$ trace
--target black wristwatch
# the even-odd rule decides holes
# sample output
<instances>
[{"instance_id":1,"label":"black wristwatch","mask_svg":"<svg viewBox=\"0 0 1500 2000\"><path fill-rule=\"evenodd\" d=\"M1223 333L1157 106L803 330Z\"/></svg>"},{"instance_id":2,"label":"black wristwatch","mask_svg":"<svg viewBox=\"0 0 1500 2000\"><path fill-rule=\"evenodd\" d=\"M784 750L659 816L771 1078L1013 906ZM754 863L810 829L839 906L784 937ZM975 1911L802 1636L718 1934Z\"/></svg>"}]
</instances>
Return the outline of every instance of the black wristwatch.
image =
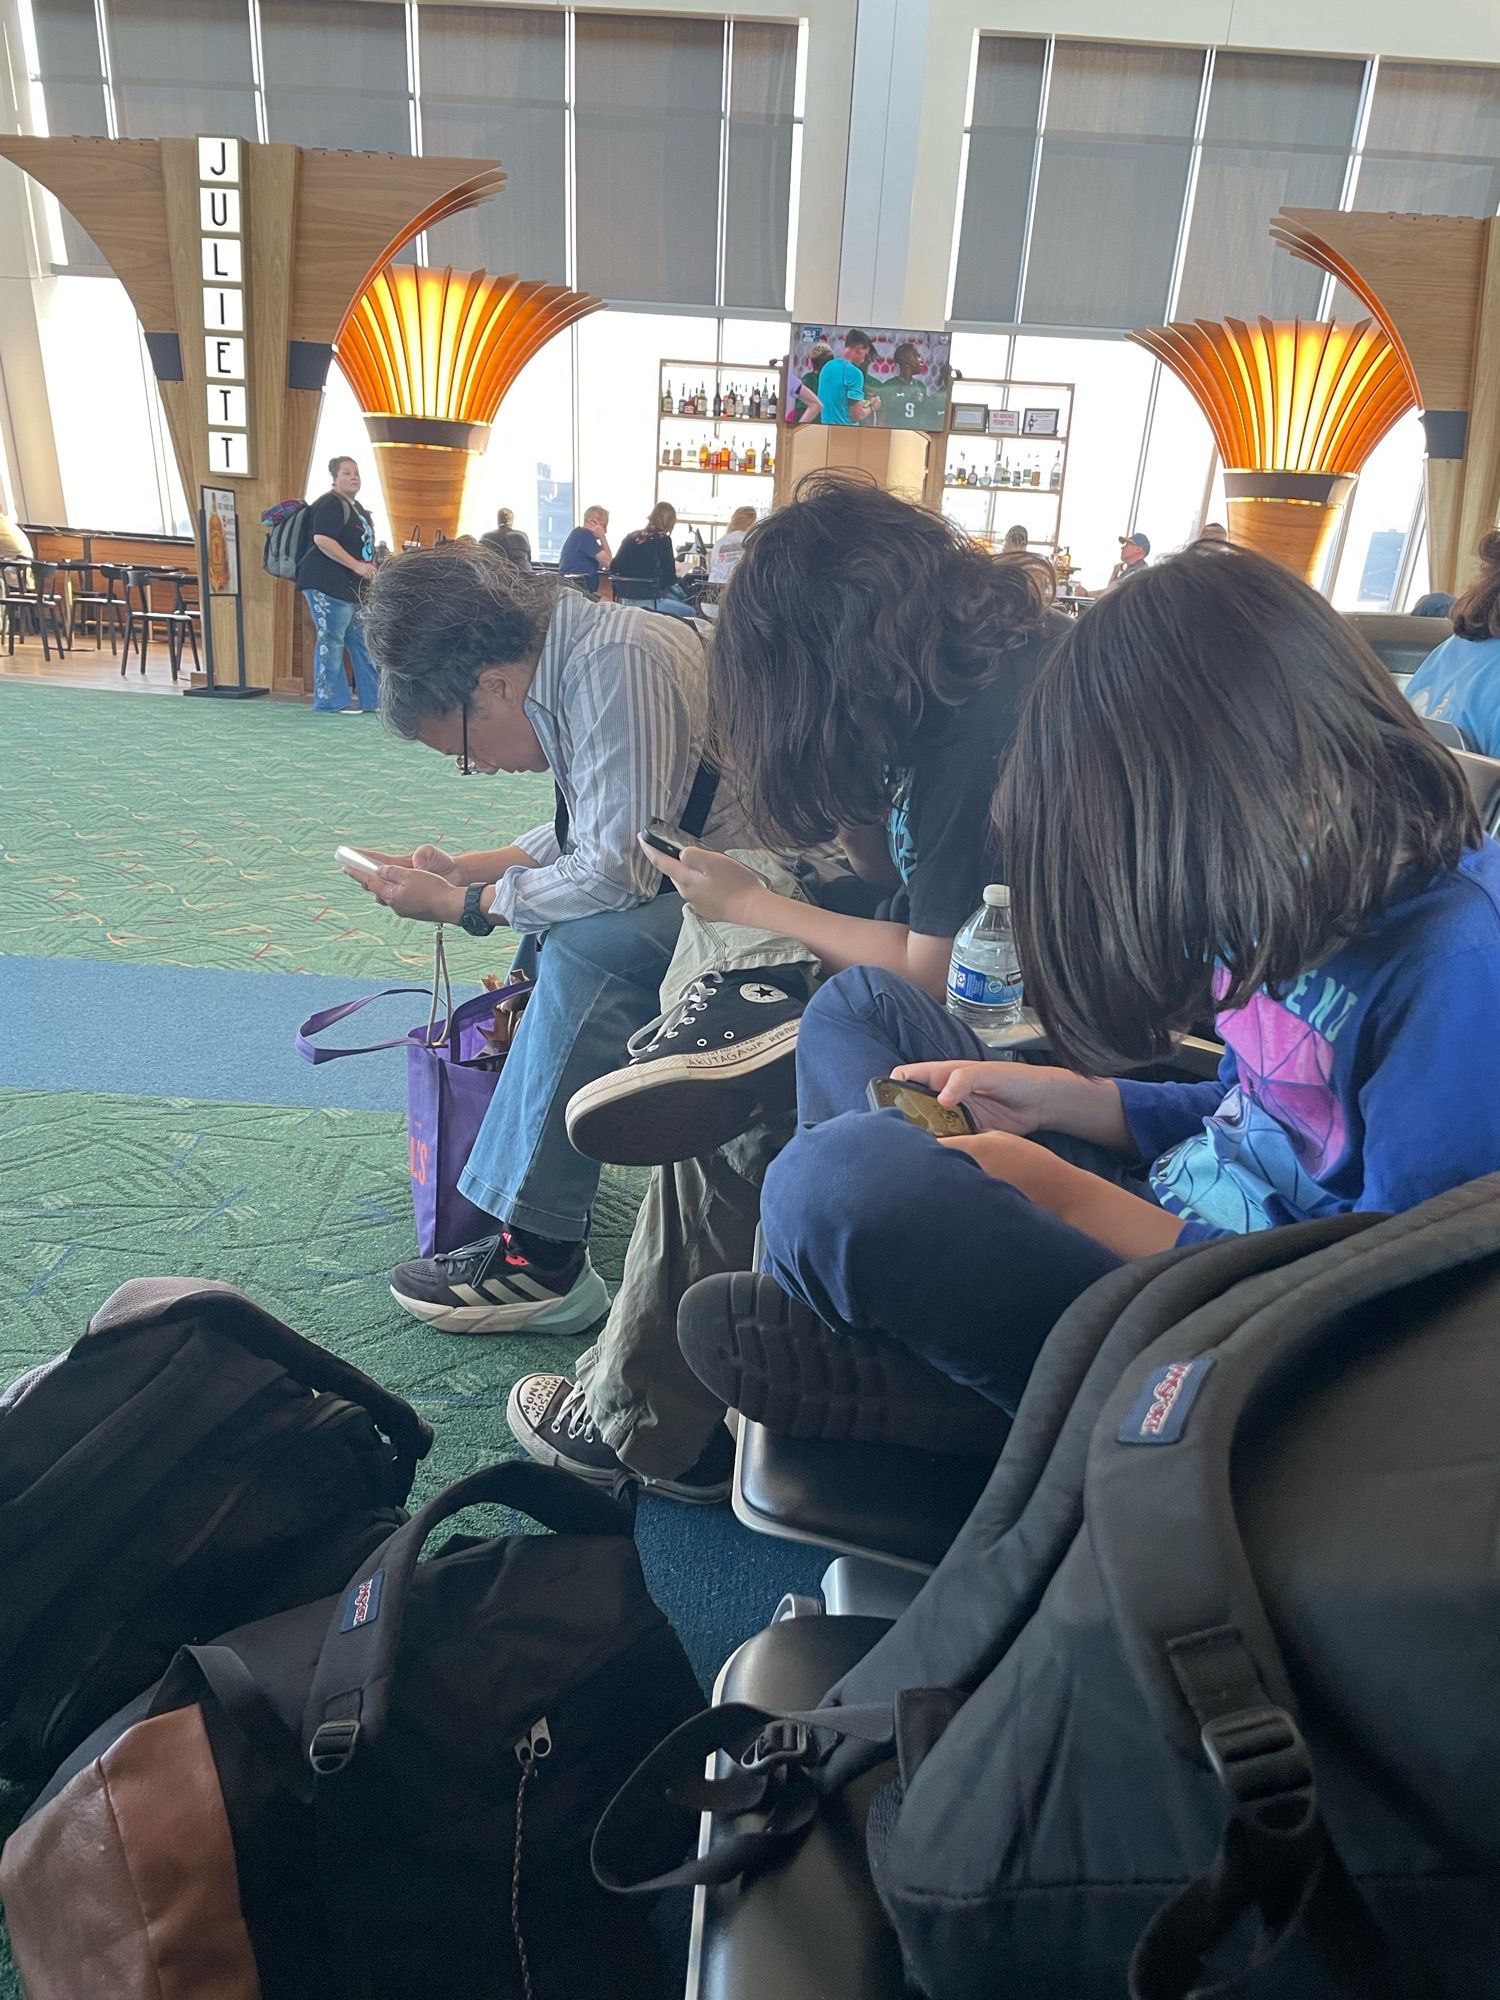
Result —
<instances>
[{"instance_id":1,"label":"black wristwatch","mask_svg":"<svg viewBox=\"0 0 1500 2000\"><path fill-rule=\"evenodd\" d=\"M467 888L460 920L461 928L471 936L483 937L492 933L498 926L485 915L480 906L480 898L485 884L472 884Z\"/></svg>"}]
</instances>

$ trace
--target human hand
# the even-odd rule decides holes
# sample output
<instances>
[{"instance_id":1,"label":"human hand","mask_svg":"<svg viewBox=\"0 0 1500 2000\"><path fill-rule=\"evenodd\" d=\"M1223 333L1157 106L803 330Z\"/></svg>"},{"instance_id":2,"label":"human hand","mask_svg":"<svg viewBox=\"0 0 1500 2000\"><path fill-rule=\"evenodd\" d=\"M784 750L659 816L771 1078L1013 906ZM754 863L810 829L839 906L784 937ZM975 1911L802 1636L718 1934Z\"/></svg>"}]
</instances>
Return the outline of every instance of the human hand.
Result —
<instances>
[{"instance_id":1,"label":"human hand","mask_svg":"<svg viewBox=\"0 0 1500 2000\"><path fill-rule=\"evenodd\" d=\"M1077 1197L1080 1182L1086 1183L1096 1178L1057 1157L1045 1147L1013 1133L992 1130L938 1141L946 1147L969 1154L989 1176L1010 1183L1035 1203L1061 1216L1067 1213L1070 1202Z\"/></svg>"},{"instance_id":2,"label":"human hand","mask_svg":"<svg viewBox=\"0 0 1500 2000\"><path fill-rule=\"evenodd\" d=\"M697 846L684 847L678 860L640 840L646 856L673 882L684 902L705 920L752 925L754 898L766 886L754 871L728 856Z\"/></svg>"},{"instance_id":3,"label":"human hand","mask_svg":"<svg viewBox=\"0 0 1500 2000\"><path fill-rule=\"evenodd\" d=\"M358 843L349 843L379 866L409 870L414 869L438 875L449 881L464 885L462 876L456 872L456 860L434 844L422 844L409 854L392 854ZM370 893L375 893L375 879L364 872L346 866L343 871Z\"/></svg>"},{"instance_id":4,"label":"human hand","mask_svg":"<svg viewBox=\"0 0 1500 2000\"><path fill-rule=\"evenodd\" d=\"M464 890L441 875L424 869L388 863L382 866L378 878L368 878L368 887L381 903L403 918L434 923L457 922L463 913Z\"/></svg>"},{"instance_id":5,"label":"human hand","mask_svg":"<svg viewBox=\"0 0 1500 2000\"><path fill-rule=\"evenodd\" d=\"M376 566L374 562L360 560L355 565L356 572L362 579L369 579L374 577L376 573Z\"/></svg>"},{"instance_id":6,"label":"human hand","mask_svg":"<svg viewBox=\"0 0 1500 2000\"><path fill-rule=\"evenodd\" d=\"M1067 1074L1055 1068L1014 1062L950 1060L903 1065L892 1072L895 1080L918 1083L938 1091L942 1105L966 1105L980 1131L1025 1136L1050 1123L1048 1112L1055 1082Z\"/></svg>"}]
</instances>

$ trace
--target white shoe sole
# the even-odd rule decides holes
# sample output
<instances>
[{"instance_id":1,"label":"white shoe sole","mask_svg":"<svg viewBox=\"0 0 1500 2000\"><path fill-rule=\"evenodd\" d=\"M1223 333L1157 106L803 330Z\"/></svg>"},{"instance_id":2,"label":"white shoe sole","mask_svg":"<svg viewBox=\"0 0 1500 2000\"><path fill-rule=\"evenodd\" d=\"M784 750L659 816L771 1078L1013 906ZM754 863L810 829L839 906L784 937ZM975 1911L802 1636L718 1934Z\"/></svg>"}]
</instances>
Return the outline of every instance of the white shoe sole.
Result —
<instances>
[{"instance_id":1,"label":"white shoe sole","mask_svg":"<svg viewBox=\"0 0 1500 2000\"><path fill-rule=\"evenodd\" d=\"M405 1311L440 1331L456 1334L495 1334L521 1332L566 1335L581 1332L609 1312L610 1295L606 1286L592 1266L588 1264L568 1293L554 1300L502 1305L496 1302L468 1305L443 1305L410 1297L390 1285L392 1296Z\"/></svg>"},{"instance_id":2,"label":"white shoe sole","mask_svg":"<svg viewBox=\"0 0 1500 2000\"><path fill-rule=\"evenodd\" d=\"M784 1089L775 1094L790 1106L795 1100L793 1059L801 1020L792 1020L725 1050L696 1051L633 1065L599 1079L575 1092L566 1109L568 1139L586 1157L620 1165L659 1165L702 1156L744 1132L767 1107L766 1072L781 1064L788 1066Z\"/></svg>"},{"instance_id":3,"label":"white shoe sole","mask_svg":"<svg viewBox=\"0 0 1500 2000\"><path fill-rule=\"evenodd\" d=\"M583 1467L546 1441L543 1435L532 1428L521 1409L518 1384L513 1387L507 1403L507 1422L515 1442L534 1462L564 1471L583 1482L602 1490L611 1490L617 1476L615 1472ZM682 1504L702 1506L722 1505L730 1496L730 1480L717 1490L690 1486L676 1480L648 1480L632 1474L646 1493L674 1500Z\"/></svg>"}]
</instances>

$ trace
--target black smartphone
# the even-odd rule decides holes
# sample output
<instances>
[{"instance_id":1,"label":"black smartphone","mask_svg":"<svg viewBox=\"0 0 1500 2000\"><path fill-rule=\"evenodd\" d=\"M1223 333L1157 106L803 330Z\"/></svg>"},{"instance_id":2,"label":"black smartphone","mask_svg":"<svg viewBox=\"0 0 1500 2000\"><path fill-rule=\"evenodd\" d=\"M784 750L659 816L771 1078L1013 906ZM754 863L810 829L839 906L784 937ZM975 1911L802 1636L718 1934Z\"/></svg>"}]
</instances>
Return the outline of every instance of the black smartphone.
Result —
<instances>
[{"instance_id":1,"label":"black smartphone","mask_svg":"<svg viewBox=\"0 0 1500 2000\"><path fill-rule=\"evenodd\" d=\"M693 837L681 828L663 820L652 819L640 837L648 845L674 859L680 859L683 848L693 844Z\"/></svg>"},{"instance_id":2,"label":"black smartphone","mask_svg":"<svg viewBox=\"0 0 1500 2000\"><path fill-rule=\"evenodd\" d=\"M938 1102L938 1093L925 1085L884 1077L873 1080L868 1087L868 1099L872 1109L895 1108L911 1123L929 1131L938 1137L973 1136L978 1129L967 1107L963 1105L949 1106Z\"/></svg>"}]
</instances>

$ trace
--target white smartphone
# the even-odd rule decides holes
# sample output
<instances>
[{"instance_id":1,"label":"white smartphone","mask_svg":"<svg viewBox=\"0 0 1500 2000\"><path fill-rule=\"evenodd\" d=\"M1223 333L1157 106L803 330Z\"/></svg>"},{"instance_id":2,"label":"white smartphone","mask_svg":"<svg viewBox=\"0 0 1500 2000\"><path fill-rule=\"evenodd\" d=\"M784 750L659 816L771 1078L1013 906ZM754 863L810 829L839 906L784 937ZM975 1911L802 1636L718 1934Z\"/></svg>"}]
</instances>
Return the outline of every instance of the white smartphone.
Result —
<instances>
[{"instance_id":1,"label":"white smartphone","mask_svg":"<svg viewBox=\"0 0 1500 2000\"><path fill-rule=\"evenodd\" d=\"M335 859L343 868L374 876L379 876L381 865L365 854L346 845L340 845L335 851Z\"/></svg>"}]
</instances>

